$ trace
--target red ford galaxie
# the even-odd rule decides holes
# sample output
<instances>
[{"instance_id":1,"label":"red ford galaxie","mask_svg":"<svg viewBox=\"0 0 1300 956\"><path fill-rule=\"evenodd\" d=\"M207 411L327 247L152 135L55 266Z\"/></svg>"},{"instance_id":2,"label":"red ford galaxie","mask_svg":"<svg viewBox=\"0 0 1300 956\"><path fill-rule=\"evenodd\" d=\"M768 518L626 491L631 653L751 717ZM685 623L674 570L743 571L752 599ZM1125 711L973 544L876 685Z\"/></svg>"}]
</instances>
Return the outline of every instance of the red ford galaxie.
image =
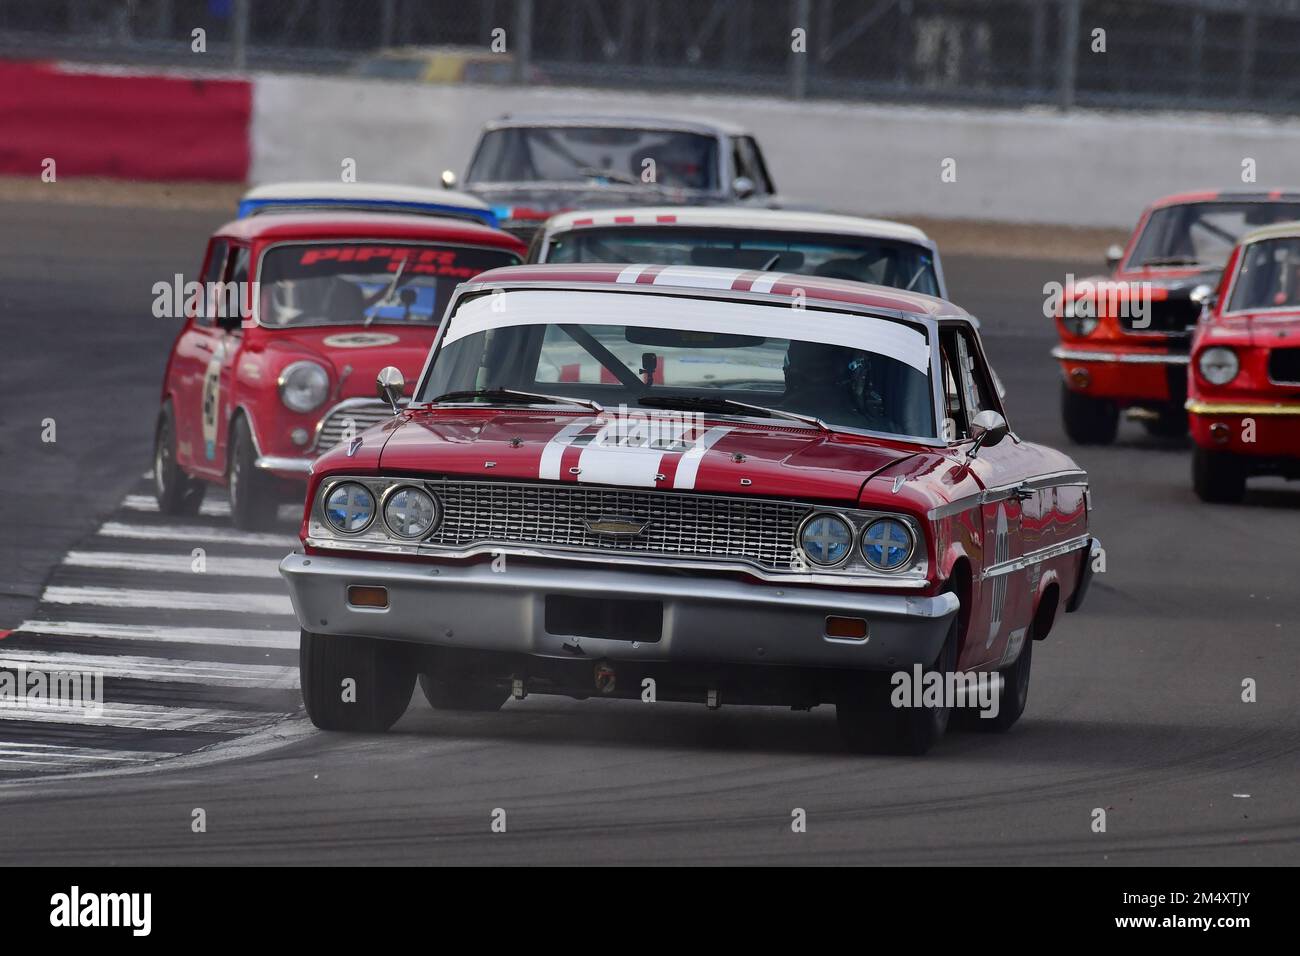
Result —
<instances>
[{"instance_id":1,"label":"red ford galaxie","mask_svg":"<svg viewBox=\"0 0 1300 956\"><path fill-rule=\"evenodd\" d=\"M967 313L939 298L836 279L704 267L535 265L495 270L458 289L408 406L397 406L404 378L395 368L379 375L395 416L318 459L309 482L300 549L281 563L301 626L301 681L308 714L320 728L385 730L404 713L416 677L435 707L491 709L529 693L808 707L832 702L849 745L924 751L945 731L951 706L905 707L891 701L892 676L982 672L997 689L997 717L978 723L1005 730L1024 712L1033 642L1047 638L1061 612L1078 608L1101 552L1089 530L1088 477L1066 456L1010 432L976 330Z\"/></svg>"},{"instance_id":2,"label":"red ford galaxie","mask_svg":"<svg viewBox=\"0 0 1300 956\"><path fill-rule=\"evenodd\" d=\"M1252 191L1190 193L1168 197L1152 204L1144 212L1126 248L1112 247L1107 256L1112 273L1069 283L1056 314L1060 344L1051 351L1063 371L1062 412L1064 428L1074 443L1107 444L1115 439L1121 411L1140 418L1152 434L1176 437L1186 434L1187 364L1192 334L1203 305L1213 291L1235 242L1252 227L1300 218L1300 194L1258 190Z\"/></svg>"},{"instance_id":3,"label":"red ford galaxie","mask_svg":"<svg viewBox=\"0 0 1300 956\"><path fill-rule=\"evenodd\" d=\"M427 354L454 286L485 270L521 261L526 248L514 236L476 223L432 216L350 212L264 213L235 221L217 230L209 242L199 284L184 293L186 322L173 346L165 372L155 435L154 478L159 508L166 514L196 514L208 484L227 484L234 523L245 529L270 524L281 501L300 497L313 458L387 415L373 391L376 372L391 364L414 375Z\"/></svg>"},{"instance_id":4,"label":"red ford galaxie","mask_svg":"<svg viewBox=\"0 0 1300 956\"><path fill-rule=\"evenodd\" d=\"M1230 258L1221 287L1199 327L1193 344L1188 409L1194 442L1193 479L1196 492L1206 502L1235 502L1244 496L1246 479L1253 475L1273 475L1300 480L1300 221L1257 230L1244 238Z\"/></svg>"}]
</instances>

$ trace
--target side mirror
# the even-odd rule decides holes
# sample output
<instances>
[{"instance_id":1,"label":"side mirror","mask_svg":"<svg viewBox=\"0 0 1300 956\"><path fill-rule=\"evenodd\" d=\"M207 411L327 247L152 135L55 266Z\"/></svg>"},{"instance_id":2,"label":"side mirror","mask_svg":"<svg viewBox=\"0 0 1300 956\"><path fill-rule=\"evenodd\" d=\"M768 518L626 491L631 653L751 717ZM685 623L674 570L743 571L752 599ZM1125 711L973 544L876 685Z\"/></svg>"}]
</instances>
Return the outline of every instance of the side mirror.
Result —
<instances>
[{"instance_id":1,"label":"side mirror","mask_svg":"<svg viewBox=\"0 0 1300 956\"><path fill-rule=\"evenodd\" d=\"M1124 256L1124 248L1117 244L1112 244L1107 248L1105 256L1108 269L1113 271L1118 267Z\"/></svg>"},{"instance_id":2,"label":"side mirror","mask_svg":"<svg viewBox=\"0 0 1300 956\"><path fill-rule=\"evenodd\" d=\"M376 384L378 397L387 402L393 410L393 414L397 415L400 411L399 403L405 388L404 378L400 370L392 366L387 366L378 373Z\"/></svg>"},{"instance_id":3,"label":"side mirror","mask_svg":"<svg viewBox=\"0 0 1300 956\"><path fill-rule=\"evenodd\" d=\"M455 172L450 169L444 169L441 174L440 179L443 188L450 189L455 188L458 182L458 178Z\"/></svg>"},{"instance_id":4,"label":"side mirror","mask_svg":"<svg viewBox=\"0 0 1300 956\"><path fill-rule=\"evenodd\" d=\"M745 176L738 176L732 182L732 190L736 198L741 199L747 198L754 194L756 186L753 180Z\"/></svg>"},{"instance_id":5,"label":"side mirror","mask_svg":"<svg viewBox=\"0 0 1300 956\"><path fill-rule=\"evenodd\" d=\"M981 447L993 447L1000 443L1009 433L1009 428L1003 416L995 410L987 409L976 414L970 425L970 433L974 443L967 456L968 460L973 459Z\"/></svg>"}]
</instances>

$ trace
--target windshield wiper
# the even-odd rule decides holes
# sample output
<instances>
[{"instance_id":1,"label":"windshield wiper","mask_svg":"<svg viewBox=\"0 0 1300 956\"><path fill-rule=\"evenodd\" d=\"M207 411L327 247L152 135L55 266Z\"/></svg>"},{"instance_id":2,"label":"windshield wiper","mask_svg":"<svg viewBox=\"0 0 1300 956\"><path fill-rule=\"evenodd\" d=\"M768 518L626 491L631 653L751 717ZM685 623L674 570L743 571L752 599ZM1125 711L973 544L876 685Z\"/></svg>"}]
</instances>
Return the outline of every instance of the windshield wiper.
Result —
<instances>
[{"instance_id":1,"label":"windshield wiper","mask_svg":"<svg viewBox=\"0 0 1300 956\"><path fill-rule=\"evenodd\" d=\"M576 170L582 175L588 178L606 179L622 184L635 186L640 184L638 180L629 175L613 171L590 166L581 166Z\"/></svg>"},{"instance_id":2,"label":"windshield wiper","mask_svg":"<svg viewBox=\"0 0 1300 956\"><path fill-rule=\"evenodd\" d=\"M1141 261L1141 266L1159 266L1198 265L1202 262L1198 258L1190 256L1169 256L1165 257L1155 257Z\"/></svg>"},{"instance_id":3,"label":"windshield wiper","mask_svg":"<svg viewBox=\"0 0 1300 956\"><path fill-rule=\"evenodd\" d=\"M605 408L596 402L586 399L529 392L505 388L485 388L449 392L429 400L431 404L479 399L488 399L523 402L544 402L558 404L572 404L586 407L603 414Z\"/></svg>"},{"instance_id":4,"label":"windshield wiper","mask_svg":"<svg viewBox=\"0 0 1300 956\"><path fill-rule=\"evenodd\" d=\"M641 397L637 402L642 406L656 408L674 408L694 411L739 409L754 413L764 417L774 417L787 419L813 425L823 431L830 433L834 430L821 419L811 416L785 410L741 402L731 399L700 395L674 396L653 395Z\"/></svg>"}]
</instances>

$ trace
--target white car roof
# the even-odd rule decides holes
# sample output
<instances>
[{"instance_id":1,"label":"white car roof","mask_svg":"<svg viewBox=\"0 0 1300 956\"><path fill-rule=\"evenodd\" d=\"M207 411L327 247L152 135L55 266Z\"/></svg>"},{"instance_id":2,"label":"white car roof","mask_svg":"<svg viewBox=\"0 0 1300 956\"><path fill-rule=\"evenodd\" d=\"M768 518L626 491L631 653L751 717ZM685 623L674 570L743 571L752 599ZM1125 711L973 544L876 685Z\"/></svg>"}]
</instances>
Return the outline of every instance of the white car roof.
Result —
<instances>
[{"instance_id":1,"label":"white car roof","mask_svg":"<svg viewBox=\"0 0 1300 956\"><path fill-rule=\"evenodd\" d=\"M866 237L913 242L929 247L934 245L924 232L915 226L891 221L825 213L742 207L715 206L701 207L664 206L565 212L551 217L544 226L547 236L576 228L661 225L674 225L694 227L785 231Z\"/></svg>"},{"instance_id":2,"label":"white car roof","mask_svg":"<svg viewBox=\"0 0 1300 956\"><path fill-rule=\"evenodd\" d=\"M636 129L673 130L714 135L720 133L733 136L749 135L744 128L735 123L704 117L692 117L597 113L589 114L545 113L509 113L483 124L485 130L513 127L622 127Z\"/></svg>"},{"instance_id":3,"label":"white car roof","mask_svg":"<svg viewBox=\"0 0 1300 956\"><path fill-rule=\"evenodd\" d=\"M270 183L253 188L243 195L242 200L289 200L296 199L353 200L406 203L424 203L463 207L490 211L490 206L478 197L462 192L441 188L365 182L350 183L328 181L297 181Z\"/></svg>"}]
</instances>

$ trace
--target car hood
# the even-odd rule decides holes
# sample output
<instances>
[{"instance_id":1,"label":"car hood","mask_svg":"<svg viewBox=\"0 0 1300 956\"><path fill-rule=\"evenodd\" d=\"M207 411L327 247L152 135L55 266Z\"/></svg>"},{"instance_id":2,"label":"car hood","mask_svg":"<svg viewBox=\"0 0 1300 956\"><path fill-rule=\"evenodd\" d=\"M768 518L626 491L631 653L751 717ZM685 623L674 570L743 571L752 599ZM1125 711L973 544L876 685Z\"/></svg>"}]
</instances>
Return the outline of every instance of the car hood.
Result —
<instances>
[{"instance_id":1,"label":"car hood","mask_svg":"<svg viewBox=\"0 0 1300 956\"><path fill-rule=\"evenodd\" d=\"M354 397L375 397L375 377L382 368L392 365L400 369L406 379L409 393L422 369L438 328L432 325L418 327L375 324L371 326L336 326L278 331L268 336L264 347L277 370L294 361L309 359L321 363L329 372L335 400Z\"/></svg>"},{"instance_id":2,"label":"car hood","mask_svg":"<svg viewBox=\"0 0 1300 956\"><path fill-rule=\"evenodd\" d=\"M615 421L597 416L540 412L536 410L420 409L405 412L401 424L390 431L378 462L383 471L462 476L485 480L540 481L788 498L856 504L864 483L880 470L917 454L924 446L790 427L709 418L687 433L686 442L672 441L680 429L668 418L654 419L632 437L621 439ZM662 440L645 446L645 434Z\"/></svg>"},{"instance_id":3,"label":"car hood","mask_svg":"<svg viewBox=\"0 0 1300 956\"><path fill-rule=\"evenodd\" d=\"M1170 298L1187 297L1195 288L1204 285L1216 286L1222 274L1222 267L1216 267L1139 269L1117 271L1113 277L1094 277L1101 281L1132 282L1147 282L1158 288L1164 289Z\"/></svg>"}]
</instances>

